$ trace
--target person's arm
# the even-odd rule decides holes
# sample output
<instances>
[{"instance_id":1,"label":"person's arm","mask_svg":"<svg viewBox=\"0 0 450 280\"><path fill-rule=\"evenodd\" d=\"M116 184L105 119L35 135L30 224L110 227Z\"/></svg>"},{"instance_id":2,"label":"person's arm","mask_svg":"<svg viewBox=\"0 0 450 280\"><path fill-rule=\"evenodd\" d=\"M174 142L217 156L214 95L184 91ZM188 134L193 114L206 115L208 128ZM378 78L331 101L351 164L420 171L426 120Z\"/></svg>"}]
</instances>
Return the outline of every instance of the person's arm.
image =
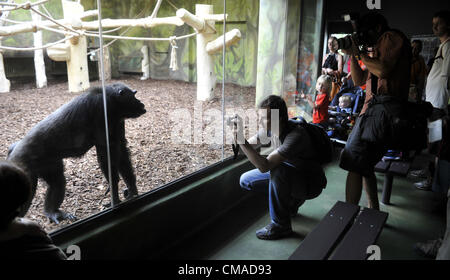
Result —
<instances>
[{"instance_id":1,"label":"person's arm","mask_svg":"<svg viewBox=\"0 0 450 280\"><path fill-rule=\"evenodd\" d=\"M306 99L306 100L310 107L314 108L312 109L317 109L318 107L312 99L313 98L309 95L307 95L303 93L301 94L301 98Z\"/></svg>"},{"instance_id":2,"label":"person's arm","mask_svg":"<svg viewBox=\"0 0 450 280\"><path fill-rule=\"evenodd\" d=\"M269 171L278 166L282 162L286 159L279 154L276 150L271 153L267 158L259 154L249 142L245 138L243 128L242 120L237 120L237 124L232 124L233 134L234 140L239 144L241 149L250 161L260 172L264 173ZM250 139L253 141L255 140L255 136ZM236 140L243 139L243 141L238 141Z\"/></svg>"},{"instance_id":3,"label":"person's arm","mask_svg":"<svg viewBox=\"0 0 450 280\"><path fill-rule=\"evenodd\" d=\"M351 59L351 77L355 86L362 86L366 83L368 76L368 71L366 70L362 70L358 62L358 61L354 55L352 55L350 59Z\"/></svg>"},{"instance_id":4,"label":"person's arm","mask_svg":"<svg viewBox=\"0 0 450 280\"><path fill-rule=\"evenodd\" d=\"M343 56L339 54L337 55L338 67L338 71L337 69L336 73L338 77L342 76L343 72L343 67L344 65L343 60Z\"/></svg>"},{"instance_id":5,"label":"person's arm","mask_svg":"<svg viewBox=\"0 0 450 280\"><path fill-rule=\"evenodd\" d=\"M379 40L379 42L377 47L378 53L377 57L370 57L366 54L362 54L361 58L363 62L366 66L369 71L381 79L385 79L389 77L394 69L399 57L402 55L404 41L399 35L396 35L392 32L385 32Z\"/></svg>"},{"instance_id":6,"label":"person's arm","mask_svg":"<svg viewBox=\"0 0 450 280\"><path fill-rule=\"evenodd\" d=\"M239 144L242 150L249 160L260 172L264 173L269 171L273 169L279 165L286 160L284 157L279 154L277 150L274 150L267 158L261 155L245 140L245 144Z\"/></svg>"},{"instance_id":7,"label":"person's arm","mask_svg":"<svg viewBox=\"0 0 450 280\"><path fill-rule=\"evenodd\" d=\"M450 91L450 41L447 41L443 47L442 52L443 58L442 75L445 80L446 80L447 89L449 89Z\"/></svg>"}]
</instances>

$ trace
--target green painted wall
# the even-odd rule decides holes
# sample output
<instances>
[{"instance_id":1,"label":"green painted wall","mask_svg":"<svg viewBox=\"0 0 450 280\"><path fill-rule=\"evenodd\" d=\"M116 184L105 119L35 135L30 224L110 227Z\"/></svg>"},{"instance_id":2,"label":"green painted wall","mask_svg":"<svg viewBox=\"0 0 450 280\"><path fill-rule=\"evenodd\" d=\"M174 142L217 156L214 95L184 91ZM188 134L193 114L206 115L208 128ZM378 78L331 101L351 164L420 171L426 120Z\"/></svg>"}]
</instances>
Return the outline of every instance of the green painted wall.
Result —
<instances>
[{"instance_id":1,"label":"green painted wall","mask_svg":"<svg viewBox=\"0 0 450 280\"><path fill-rule=\"evenodd\" d=\"M179 70L174 72L169 69L171 47L169 42L119 40L112 44L110 49L112 56L112 66L113 76L119 76L119 71L126 72L140 72L142 56L140 49L144 43L149 46L150 60L150 77L158 79L174 79L196 82L196 39L193 37L189 39L177 41L177 57ZM254 86L256 82L256 69L258 26L259 0L227 0L228 22L226 26L226 32L236 27L241 31L242 39L238 44L227 49L226 54L226 82L247 86ZM102 17L115 19L126 18L137 18L150 16L157 1L153 0L102 0ZM193 29L187 25L177 26L166 25L148 29L138 27L129 29L123 36L167 38L174 35L178 36L193 33ZM195 4L210 4L214 6L214 13L223 13L223 0L170 0L176 8L183 8L195 14ZM31 32L9 37L3 38L3 45L21 47L33 45ZM45 6L52 16L57 19L63 18L62 13L61 1L53 0L46 3ZM162 17L175 16L176 9L170 5L168 1L163 1L157 16ZM11 13L9 18L14 20L27 21L31 20L30 11L20 10ZM222 81L222 54L215 54L215 69L218 83ZM61 39L62 35L44 31L44 44ZM88 0L82 0L81 3L86 10L96 9L96 1ZM216 23L217 36L223 35L223 23ZM88 44L91 48L98 46L98 41L90 38ZM84 19L88 21L96 20L96 16ZM114 34L119 34L128 28L123 28ZM15 3L27 2L25 0L19 0ZM110 42L106 38L105 43Z\"/></svg>"},{"instance_id":2,"label":"green painted wall","mask_svg":"<svg viewBox=\"0 0 450 280\"><path fill-rule=\"evenodd\" d=\"M258 49L258 56L256 94L256 105L266 96L273 94L281 95L283 89L282 85L284 54L285 48L287 0L272 1L268 0L260 0L260 7Z\"/></svg>"}]
</instances>

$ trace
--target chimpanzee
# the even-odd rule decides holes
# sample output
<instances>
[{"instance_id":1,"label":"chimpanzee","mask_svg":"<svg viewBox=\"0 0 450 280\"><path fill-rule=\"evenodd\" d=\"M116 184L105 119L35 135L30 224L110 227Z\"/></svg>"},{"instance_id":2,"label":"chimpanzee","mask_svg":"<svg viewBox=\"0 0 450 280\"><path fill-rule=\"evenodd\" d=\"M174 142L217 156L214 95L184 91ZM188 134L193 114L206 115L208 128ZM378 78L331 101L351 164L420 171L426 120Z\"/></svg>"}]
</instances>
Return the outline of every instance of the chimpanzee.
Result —
<instances>
[{"instance_id":1,"label":"chimpanzee","mask_svg":"<svg viewBox=\"0 0 450 280\"><path fill-rule=\"evenodd\" d=\"M69 157L82 157L91 147L96 146L97 160L104 175L108 181L107 152L102 87L94 87L62 106L31 129L22 140L13 144L9 149L7 159L16 163L26 171L32 182L32 195L22 211L22 215L26 214L36 190L37 179L42 178L48 185L45 200L44 211L46 216L52 221L58 224L60 219L76 220L74 216L59 209L64 199L66 180L64 174L63 159ZM137 118L146 112L144 104L135 97L136 91L119 82L106 87L107 116L108 122L111 163L111 174L112 182L110 182L112 197L111 206L117 205L120 201L118 193L119 173L127 185L128 191L127 199L137 195L136 180L132 165L125 135L125 118Z\"/></svg>"}]
</instances>

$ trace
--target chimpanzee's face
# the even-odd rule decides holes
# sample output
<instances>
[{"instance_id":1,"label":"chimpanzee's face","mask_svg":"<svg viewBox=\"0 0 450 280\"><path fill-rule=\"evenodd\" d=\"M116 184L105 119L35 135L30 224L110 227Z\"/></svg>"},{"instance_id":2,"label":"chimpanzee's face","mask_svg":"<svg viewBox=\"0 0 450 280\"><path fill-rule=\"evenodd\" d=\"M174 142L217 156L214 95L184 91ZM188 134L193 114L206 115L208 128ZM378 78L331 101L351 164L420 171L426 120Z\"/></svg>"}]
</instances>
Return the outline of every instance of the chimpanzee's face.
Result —
<instances>
[{"instance_id":1,"label":"chimpanzee's face","mask_svg":"<svg viewBox=\"0 0 450 280\"><path fill-rule=\"evenodd\" d=\"M117 105L118 114L125 118L136 118L146 113L145 105L141 101L135 97L137 91L133 90L122 84L115 84L112 86L116 91L117 95L116 96L118 104Z\"/></svg>"}]
</instances>

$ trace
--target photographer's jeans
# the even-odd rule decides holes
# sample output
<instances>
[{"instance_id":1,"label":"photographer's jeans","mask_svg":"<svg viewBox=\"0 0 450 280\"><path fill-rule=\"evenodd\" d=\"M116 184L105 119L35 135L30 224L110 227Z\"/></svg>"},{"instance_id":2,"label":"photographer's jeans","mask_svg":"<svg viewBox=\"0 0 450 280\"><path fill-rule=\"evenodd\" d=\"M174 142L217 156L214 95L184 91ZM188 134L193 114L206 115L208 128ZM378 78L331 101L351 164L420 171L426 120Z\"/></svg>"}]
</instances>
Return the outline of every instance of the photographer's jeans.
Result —
<instances>
[{"instance_id":1,"label":"photographer's jeans","mask_svg":"<svg viewBox=\"0 0 450 280\"><path fill-rule=\"evenodd\" d=\"M292 183L295 179L296 169L284 163L273 170L262 174L258 169L251 170L242 174L240 178L240 186L245 189L269 194L269 209L271 218L273 222L283 227L291 227L290 215L291 205L295 204L294 199L291 194L292 192Z\"/></svg>"}]
</instances>

